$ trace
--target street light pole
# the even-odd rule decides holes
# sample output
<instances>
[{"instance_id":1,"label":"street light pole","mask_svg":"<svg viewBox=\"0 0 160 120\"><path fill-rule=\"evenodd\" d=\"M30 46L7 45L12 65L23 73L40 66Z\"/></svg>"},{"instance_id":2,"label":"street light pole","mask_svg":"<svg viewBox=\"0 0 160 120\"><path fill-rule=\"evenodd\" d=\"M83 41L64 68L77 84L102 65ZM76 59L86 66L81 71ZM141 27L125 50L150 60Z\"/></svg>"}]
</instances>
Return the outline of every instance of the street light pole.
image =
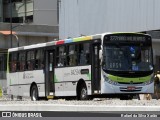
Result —
<instances>
[{"instance_id":1,"label":"street light pole","mask_svg":"<svg viewBox=\"0 0 160 120\"><path fill-rule=\"evenodd\" d=\"M12 33L13 29L20 26L23 26L25 24L18 24L20 25L12 26L11 31L11 33ZM19 47L19 40L17 35L15 34L11 34L12 35L16 37L17 43L17 47Z\"/></svg>"},{"instance_id":2,"label":"street light pole","mask_svg":"<svg viewBox=\"0 0 160 120\"><path fill-rule=\"evenodd\" d=\"M10 30L11 34L10 32L11 45L11 49L13 46L13 41L12 37L13 33L12 34L13 29L19 26L20 26L24 25L22 24L15 26L13 26L12 23L13 22L12 19L12 0L10 0ZM18 36L14 34L15 38L16 36L17 42L17 44L19 48L19 43Z\"/></svg>"},{"instance_id":3,"label":"street light pole","mask_svg":"<svg viewBox=\"0 0 160 120\"><path fill-rule=\"evenodd\" d=\"M10 0L10 27L11 35L10 33L11 45L11 49L12 47L12 0Z\"/></svg>"},{"instance_id":4,"label":"street light pole","mask_svg":"<svg viewBox=\"0 0 160 120\"><path fill-rule=\"evenodd\" d=\"M19 40L17 35L13 34L15 37L17 41L17 47L19 47Z\"/></svg>"}]
</instances>

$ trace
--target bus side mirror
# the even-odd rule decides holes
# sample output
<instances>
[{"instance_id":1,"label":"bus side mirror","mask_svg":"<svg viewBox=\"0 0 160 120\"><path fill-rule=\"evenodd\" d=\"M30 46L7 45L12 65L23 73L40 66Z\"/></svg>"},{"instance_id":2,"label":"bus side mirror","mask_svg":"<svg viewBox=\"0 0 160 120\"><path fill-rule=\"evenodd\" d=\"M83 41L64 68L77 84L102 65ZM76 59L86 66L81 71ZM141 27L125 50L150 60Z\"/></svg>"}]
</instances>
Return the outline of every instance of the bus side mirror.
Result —
<instances>
[{"instance_id":1,"label":"bus side mirror","mask_svg":"<svg viewBox=\"0 0 160 120\"><path fill-rule=\"evenodd\" d=\"M102 65L102 50L99 50L99 57L100 65Z\"/></svg>"},{"instance_id":2,"label":"bus side mirror","mask_svg":"<svg viewBox=\"0 0 160 120\"><path fill-rule=\"evenodd\" d=\"M99 50L99 58L101 61L102 57L102 50Z\"/></svg>"}]
</instances>

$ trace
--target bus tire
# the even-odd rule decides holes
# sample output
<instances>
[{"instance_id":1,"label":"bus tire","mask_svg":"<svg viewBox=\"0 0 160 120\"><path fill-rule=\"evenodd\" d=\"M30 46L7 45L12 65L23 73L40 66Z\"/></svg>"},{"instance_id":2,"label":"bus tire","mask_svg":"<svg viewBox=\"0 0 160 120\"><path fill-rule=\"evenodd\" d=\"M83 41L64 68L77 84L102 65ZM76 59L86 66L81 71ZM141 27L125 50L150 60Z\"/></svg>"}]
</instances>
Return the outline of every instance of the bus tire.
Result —
<instances>
[{"instance_id":1,"label":"bus tire","mask_svg":"<svg viewBox=\"0 0 160 120\"><path fill-rule=\"evenodd\" d=\"M39 98L38 93L38 89L36 85L33 85L31 89L31 100L33 101L37 101Z\"/></svg>"},{"instance_id":2,"label":"bus tire","mask_svg":"<svg viewBox=\"0 0 160 120\"><path fill-rule=\"evenodd\" d=\"M88 100L88 97L87 88L85 84L82 84L80 88L79 95L79 99L82 100Z\"/></svg>"}]
</instances>

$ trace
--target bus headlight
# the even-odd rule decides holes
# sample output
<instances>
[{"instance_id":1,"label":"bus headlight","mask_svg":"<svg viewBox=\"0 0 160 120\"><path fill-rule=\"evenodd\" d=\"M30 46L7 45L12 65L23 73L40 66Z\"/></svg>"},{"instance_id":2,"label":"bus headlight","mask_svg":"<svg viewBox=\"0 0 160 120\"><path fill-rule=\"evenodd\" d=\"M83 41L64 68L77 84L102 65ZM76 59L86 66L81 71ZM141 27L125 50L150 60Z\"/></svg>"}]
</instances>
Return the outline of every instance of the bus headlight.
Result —
<instances>
[{"instance_id":1,"label":"bus headlight","mask_svg":"<svg viewBox=\"0 0 160 120\"><path fill-rule=\"evenodd\" d=\"M148 85L152 83L153 81L154 80L150 80L148 81L143 83L144 85Z\"/></svg>"},{"instance_id":2,"label":"bus headlight","mask_svg":"<svg viewBox=\"0 0 160 120\"><path fill-rule=\"evenodd\" d=\"M153 81L154 83L154 75L151 75L151 79L148 81L143 83L144 85L148 85L152 83Z\"/></svg>"},{"instance_id":3,"label":"bus headlight","mask_svg":"<svg viewBox=\"0 0 160 120\"><path fill-rule=\"evenodd\" d=\"M144 85L148 85L152 83L153 81L153 79L152 79L148 81L143 83Z\"/></svg>"},{"instance_id":4,"label":"bus headlight","mask_svg":"<svg viewBox=\"0 0 160 120\"><path fill-rule=\"evenodd\" d=\"M106 83L107 81L108 83L109 79L108 77L104 75L104 79Z\"/></svg>"},{"instance_id":5,"label":"bus headlight","mask_svg":"<svg viewBox=\"0 0 160 120\"><path fill-rule=\"evenodd\" d=\"M113 85L117 85L117 82L111 80L106 76L104 74L104 78L105 82L106 82Z\"/></svg>"}]
</instances>

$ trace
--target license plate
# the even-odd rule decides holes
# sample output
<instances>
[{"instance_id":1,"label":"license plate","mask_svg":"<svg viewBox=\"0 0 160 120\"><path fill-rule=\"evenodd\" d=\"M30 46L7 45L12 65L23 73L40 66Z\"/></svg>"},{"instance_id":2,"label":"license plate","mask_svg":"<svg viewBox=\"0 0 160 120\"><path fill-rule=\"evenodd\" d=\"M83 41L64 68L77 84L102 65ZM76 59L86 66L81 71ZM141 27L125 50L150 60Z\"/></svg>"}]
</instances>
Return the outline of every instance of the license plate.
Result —
<instances>
[{"instance_id":1,"label":"license plate","mask_svg":"<svg viewBox=\"0 0 160 120\"><path fill-rule=\"evenodd\" d=\"M127 90L135 90L136 89L135 86L129 86L128 85Z\"/></svg>"}]
</instances>

